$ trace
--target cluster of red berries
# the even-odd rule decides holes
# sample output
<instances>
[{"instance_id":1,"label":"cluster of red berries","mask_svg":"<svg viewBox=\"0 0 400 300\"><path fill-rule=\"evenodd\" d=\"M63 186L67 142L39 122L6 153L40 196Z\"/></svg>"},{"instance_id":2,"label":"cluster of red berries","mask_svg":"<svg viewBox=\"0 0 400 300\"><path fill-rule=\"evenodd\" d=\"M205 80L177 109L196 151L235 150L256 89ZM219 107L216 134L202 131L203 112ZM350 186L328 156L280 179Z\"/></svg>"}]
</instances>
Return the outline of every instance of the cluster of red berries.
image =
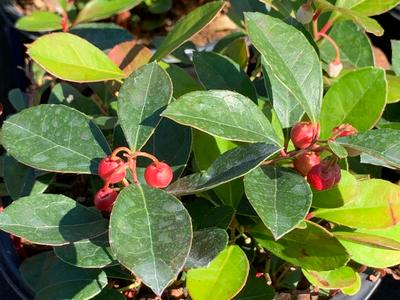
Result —
<instances>
[{"instance_id":1,"label":"cluster of red berries","mask_svg":"<svg viewBox=\"0 0 400 300\"><path fill-rule=\"evenodd\" d=\"M144 173L145 180L148 185L155 188L165 188L170 184L173 178L173 172L171 168L167 163L158 161L155 157L147 153L141 152L131 153L129 149L122 147L113 152L113 154L102 159L98 166L98 175L104 180L104 186L94 195L94 204L100 211L111 212L114 203L118 195L119 188L113 188L109 186L115 184L122 182L124 186L130 185L126 179L127 169L130 168L134 179L134 183L138 183L136 171L136 158L139 156L144 156L153 160L153 163L147 166ZM125 151L124 156L128 158L127 162L115 155L120 151Z\"/></svg>"},{"instance_id":2,"label":"cluster of red berries","mask_svg":"<svg viewBox=\"0 0 400 300\"><path fill-rule=\"evenodd\" d=\"M332 156L321 161L320 154L324 149L324 147L320 147L316 144L319 138L319 124L313 124L310 122L299 122L292 128L291 135L291 139L295 147L298 149L307 151L295 157L293 162L295 170L302 175L307 177L307 180L312 188L319 191L329 189L335 186L340 181L341 175L341 170L337 162L337 158ZM334 129L332 137L329 139L333 140L337 138L357 133L357 130L353 128L350 124L342 124Z\"/></svg>"}]
</instances>

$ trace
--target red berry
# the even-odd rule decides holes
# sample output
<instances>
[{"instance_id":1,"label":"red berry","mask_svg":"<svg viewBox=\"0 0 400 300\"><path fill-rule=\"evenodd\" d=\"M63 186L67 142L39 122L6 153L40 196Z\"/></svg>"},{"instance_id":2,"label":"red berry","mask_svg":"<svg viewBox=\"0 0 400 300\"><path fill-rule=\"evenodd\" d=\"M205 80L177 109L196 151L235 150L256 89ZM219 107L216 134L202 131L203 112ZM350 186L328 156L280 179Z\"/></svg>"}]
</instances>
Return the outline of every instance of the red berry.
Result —
<instances>
[{"instance_id":1,"label":"red berry","mask_svg":"<svg viewBox=\"0 0 400 300\"><path fill-rule=\"evenodd\" d=\"M173 172L169 165L163 162L159 162L161 163L153 163L148 166L145 170L144 177L148 185L152 187L159 188L164 188L168 186L171 182L173 178Z\"/></svg>"},{"instance_id":2,"label":"red berry","mask_svg":"<svg viewBox=\"0 0 400 300\"><path fill-rule=\"evenodd\" d=\"M94 199L94 203L97 209L101 211L107 212L111 212L114 203L118 195L118 193L112 189L108 187L104 187L101 189L95 194Z\"/></svg>"},{"instance_id":3,"label":"red berry","mask_svg":"<svg viewBox=\"0 0 400 300\"><path fill-rule=\"evenodd\" d=\"M341 170L338 164L331 165L329 160L325 160L311 168L311 169L307 175L307 180L313 189L320 191L332 188L334 186L340 181L341 175Z\"/></svg>"},{"instance_id":4,"label":"red berry","mask_svg":"<svg viewBox=\"0 0 400 300\"><path fill-rule=\"evenodd\" d=\"M296 157L294 161L293 160L295 170L301 174L301 175L305 176L308 174L312 167L320 163L320 157L314 152L310 152L306 153Z\"/></svg>"},{"instance_id":5,"label":"red berry","mask_svg":"<svg viewBox=\"0 0 400 300\"><path fill-rule=\"evenodd\" d=\"M123 169L119 172L113 174L113 172L124 164L124 162L120 159L119 158L115 160L114 160L109 157L105 157L107 158L102 159L99 164L98 167L98 175L105 181L111 183L111 184L120 182L121 180L125 178L126 174L126 171L127 170Z\"/></svg>"},{"instance_id":6,"label":"red berry","mask_svg":"<svg viewBox=\"0 0 400 300\"><path fill-rule=\"evenodd\" d=\"M319 137L319 125L315 125L310 122L299 122L292 128L291 133L291 139L295 147L299 149L304 149L310 147Z\"/></svg>"}]
</instances>

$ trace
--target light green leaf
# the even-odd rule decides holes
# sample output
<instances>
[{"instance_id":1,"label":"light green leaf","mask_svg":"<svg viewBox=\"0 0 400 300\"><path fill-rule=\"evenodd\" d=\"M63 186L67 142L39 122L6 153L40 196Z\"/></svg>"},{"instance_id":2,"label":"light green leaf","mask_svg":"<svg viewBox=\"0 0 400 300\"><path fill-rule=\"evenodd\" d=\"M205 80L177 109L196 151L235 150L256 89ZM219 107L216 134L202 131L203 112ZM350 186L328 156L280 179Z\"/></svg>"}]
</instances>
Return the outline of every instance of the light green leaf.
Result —
<instances>
[{"instance_id":1,"label":"light green leaf","mask_svg":"<svg viewBox=\"0 0 400 300\"><path fill-rule=\"evenodd\" d=\"M369 16L378 15L390 10L400 4L400 0L338 0L335 5L341 7L347 8L360 13L364 15Z\"/></svg>"},{"instance_id":2,"label":"light green leaf","mask_svg":"<svg viewBox=\"0 0 400 300\"><path fill-rule=\"evenodd\" d=\"M333 153L334 154L339 158L343 159L347 157L348 155L348 154L345 148L339 144L332 140L328 140L328 144L329 148Z\"/></svg>"},{"instance_id":3,"label":"light green leaf","mask_svg":"<svg viewBox=\"0 0 400 300\"><path fill-rule=\"evenodd\" d=\"M12 116L4 122L2 133L2 142L8 153L21 162L25 164L42 170L71 173L88 173L97 174L97 169L98 161L110 152L106 139L100 130L93 122L90 118L76 110L63 105L40 105L25 110Z\"/></svg>"},{"instance_id":4,"label":"light green leaf","mask_svg":"<svg viewBox=\"0 0 400 300\"><path fill-rule=\"evenodd\" d=\"M65 196L61 195L40 194L21 198L10 205L0 215L0 228L5 231L34 243L48 245L62 245L88 238L99 236L107 230L107 222L100 213L95 210L88 208Z\"/></svg>"},{"instance_id":5,"label":"light green leaf","mask_svg":"<svg viewBox=\"0 0 400 300\"><path fill-rule=\"evenodd\" d=\"M268 142L274 144L279 144L278 139L269 121L253 102L246 97L235 92L218 90L211 90L209 91L197 91L186 94L168 106L168 107L161 115L173 120L178 123L196 128L214 136L230 140L246 142Z\"/></svg>"},{"instance_id":6,"label":"light green leaf","mask_svg":"<svg viewBox=\"0 0 400 300\"><path fill-rule=\"evenodd\" d=\"M233 180L244 175L261 164L264 161L279 151L279 148L273 145L257 143L240 146L229 151L218 157L210 166L206 171L199 173L195 173L182 178L170 185L166 190L171 193L178 196L190 194L197 192L208 190L219 185Z\"/></svg>"},{"instance_id":7,"label":"light green leaf","mask_svg":"<svg viewBox=\"0 0 400 300\"><path fill-rule=\"evenodd\" d=\"M388 74L386 74L386 78L388 82L388 91L387 102L388 104L393 103L399 102L400 100L400 76L396 76Z\"/></svg>"},{"instance_id":8,"label":"light green leaf","mask_svg":"<svg viewBox=\"0 0 400 300\"><path fill-rule=\"evenodd\" d=\"M340 231L339 226L337 231L334 232L334 236L339 239L361 244L378 248L400 251L400 244L398 241L381 236L363 232Z\"/></svg>"},{"instance_id":9,"label":"light green leaf","mask_svg":"<svg viewBox=\"0 0 400 300\"><path fill-rule=\"evenodd\" d=\"M85 22L94 21L108 18L114 15L124 11L129 10L142 2L142 0L92 0L87 3L79 13L76 19L74 20L74 24Z\"/></svg>"},{"instance_id":10,"label":"light green leaf","mask_svg":"<svg viewBox=\"0 0 400 300\"><path fill-rule=\"evenodd\" d=\"M272 166L266 166L257 168L245 176L244 182L245 186L245 192L251 204L264 224L269 228L276 239L280 238L287 233L295 228L306 216L310 208L312 200L312 193L311 189L304 178L297 174L283 168L276 168Z\"/></svg>"},{"instance_id":11,"label":"light green leaf","mask_svg":"<svg viewBox=\"0 0 400 300\"><path fill-rule=\"evenodd\" d=\"M132 151L138 150L143 146L153 133L161 119L160 114L170 101L172 97L172 83L166 71L161 68L157 63L152 63L143 66L131 74L123 84L120 91L118 101L118 114L119 120L127 141Z\"/></svg>"},{"instance_id":12,"label":"light green leaf","mask_svg":"<svg viewBox=\"0 0 400 300\"><path fill-rule=\"evenodd\" d=\"M212 300L231 299L240 292L246 282L249 270L249 263L245 254L239 246L234 245L227 248L218 255L210 264L207 268L192 269L187 272L187 287L193 300Z\"/></svg>"},{"instance_id":13,"label":"light green leaf","mask_svg":"<svg viewBox=\"0 0 400 300\"><path fill-rule=\"evenodd\" d=\"M400 187L387 181L378 179L359 181L360 188L358 197L340 207L328 209L320 209L313 211L313 215L330 221L336 223L347 226L356 228L373 229L378 229L387 228L396 225L400 219Z\"/></svg>"},{"instance_id":14,"label":"light green leaf","mask_svg":"<svg viewBox=\"0 0 400 300\"><path fill-rule=\"evenodd\" d=\"M175 280L178 274L182 269L189 253L192 241L192 227L189 214L179 200L167 193L159 189L153 189L143 185L131 185L120 192L111 214L110 223L110 242L111 248L120 262L137 276L158 295L161 295L166 287Z\"/></svg>"},{"instance_id":15,"label":"light green leaf","mask_svg":"<svg viewBox=\"0 0 400 300\"><path fill-rule=\"evenodd\" d=\"M23 277L34 290L36 293L35 300L55 300L68 299L81 300L90 299L101 292L108 282L105 272L99 269L84 269L69 265L61 261L51 252L47 251L28 258L23 262L20 268Z\"/></svg>"},{"instance_id":16,"label":"light green leaf","mask_svg":"<svg viewBox=\"0 0 400 300\"><path fill-rule=\"evenodd\" d=\"M199 31L210 22L218 13L222 9L224 5L224 1L214 1L203 5L197 8L178 21L172 30L168 34L167 36L154 54L151 61L160 60L170 53L172 52Z\"/></svg>"},{"instance_id":17,"label":"light green leaf","mask_svg":"<svg viewBox=\"0 0 400 300\"><path fill-rule=\"evenodd\" d=\"M321 138L327 138L331 136L333 128L342 124L346 123L350 124L361 132L372 128L376 124L380 117L386 104L387 90L387 84L384 70L377 68L368 67L350 72L343 76L332 85L324 97L321 112Z\"/></svg>"},{"instance_id":18,"label":"light green leaf","mask_svg":"<svg viewBox=\"0 0 400 300\"><path fill-rule=\"evenodd\" d=\"M54 33L40 37L28 46L27 53L32 59L48 72L58 78L65 80L77 82L93 82L111 80L121 80L125 75L102 51L83 39L75 35L68 33Z\"/></svg>"},{"instance_id":19,"label":"light green leaf","mask_svg":"<svg viewBox=\"0 0 400 300\"><path fill-rule=\"evenodd\" d=\"M111 251L109 243L108 232L107 232L99 236L89 239L81 240L58 247L54 247L54 251L58 258L67 263L81 268L101 268L107 266L118 264L115 260L115 258Z\"/></svg>"},{"instance_id":20,"label":"light green leaf","mask_svg":"<svg viewBox=\"0 0 400 300\"><path fill-rule=\"evenodd\" d=\"M400 76L400 41L394 40L391 41L392 55L392 68L394 72L395 72L397 76Z\"/></svg>"},{"instance_id":21,"label":"light green leaf","mask_svg":"<svg viewBox=\"0 0 400 300\"><path fill-rule=\"evenodd\" d=\"M263 226L258 226L251 229L251 234L259 244L275 255L288 262L296 266L317 271L326 271L335 269L344 266L350 258L344 248L332 234L321 226L307 221L304 228L296 228L277 241L273 237L272 233Z\"/></svg>"},{"instance_id":22,"label":"light green leaf","mask_svg":"<svg viewBox=\"0 0 400 300\"><path fill-rule=\"evenodd\" d=\"M246 13L246 21L250 38L257 49L262 55L267 74L272 87L272 98L275 106L283 107L281 113L276 110L283 127L290 127L294 121L289 119L290 113L293 108L293 103L297 103L301 105L311 120L315 122L319 120L323 88L322 87L322 74L321 65L317 54L312 46L302 32L281 20L259 13Z\"/></svg>"},{"instance_id":23,"label":"light green leaf","mask_svg":"<svg viewBox=\"0 0 400 300\"><path fill-rule=\"evenodd\" d=\"M317 287L324 289L340 289L350 287L355 284L358 280L358 273L354 271L351 267L344 266L337 269L328 271L314 271L302 269L302 271L305 276L310 282L312 284Z\"/></svg>"},{"instance_id":24,"label":"light green leaf","mask_svg":"<svg viewBox=\"0 0 400 300\"><path fill-rule=\"evenodd\" d=\"M57 30L62 29L61 23L62 17L59 15L49 11L35 11L30 15L19 18L15 24L16 29L32 32L41 32Z\"/></svg>"}]
</instances>

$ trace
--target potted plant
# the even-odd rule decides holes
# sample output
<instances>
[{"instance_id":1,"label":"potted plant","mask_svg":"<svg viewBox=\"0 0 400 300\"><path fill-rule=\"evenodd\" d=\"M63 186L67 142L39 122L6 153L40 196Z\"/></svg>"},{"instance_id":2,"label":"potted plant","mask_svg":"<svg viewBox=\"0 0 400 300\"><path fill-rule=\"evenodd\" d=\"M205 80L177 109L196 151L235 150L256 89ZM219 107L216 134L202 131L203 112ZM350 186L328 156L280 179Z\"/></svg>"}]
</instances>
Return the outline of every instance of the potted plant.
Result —
<instances>
[{"instance_id":1,"label":"potted plant","mask_svg":"<svg viewBox=\"0 0 400 300\"><path fill-rule=\"evenodd\" d=\"M31 249L20 268L21 274L35 292L35 299L114 299L150 297L157 299L272 299L276 296L305 294L329 297L339 293L355 295L361 287L360 273L368 266L379 271L400 264L400 186L394 180L400 166L399 121L400 43L393 40L392 71L375 66L374 56L366 31L379 36L384 31L371 16L388 11L400 1L387 1L378 5L373 1L339 1L335 4L324 0L304 1L230 1L229 14L241 30L220 40L212 52L193 52L194 79L184 68L162 61L210 22L227 5L222 1L209 2L195 9L177 23L153 53L121 28L97 23L79 24L102 19L131 8L141 1L91 1L81 6L62 0L59 15L48 11L19 19L16 26L25 30L64 30L43 35L27 46L27 54L32 61L32 86L27 95L15 89L8 97L18 112L7 119L2 128L2 145L7 152L2 158L4 185L13 200L0 215L0 228ZM97 34L111 29L113 33L106 40Z\"/></svg>"}]
</instances>

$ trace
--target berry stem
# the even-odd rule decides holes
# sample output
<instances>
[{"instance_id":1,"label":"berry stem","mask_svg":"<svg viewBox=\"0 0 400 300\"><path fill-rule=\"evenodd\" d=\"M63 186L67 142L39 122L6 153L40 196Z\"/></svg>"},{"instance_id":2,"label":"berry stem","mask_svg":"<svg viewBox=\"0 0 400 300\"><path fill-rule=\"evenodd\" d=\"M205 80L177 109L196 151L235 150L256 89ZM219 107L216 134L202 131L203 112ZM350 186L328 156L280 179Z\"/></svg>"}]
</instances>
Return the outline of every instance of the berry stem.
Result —
<instances>
[{"instance_id":1,"label":"berry stem","mask_svg":"<svg viewBox=\"0 0 400 300\"><path fill-rule=\"evenodd\" d=\"M127 179L125 177L122 181L122 183L124 186L125 187L129 186L130 185Z\"/></svg>"},{"instance_id":2,"label":"berry stem","mask_svg":"<svg viewBox=\"0 0 400 300\"><path fill-rule=\"evenodd\" d=\"M318 35L326 39L334 48L336 52L336 56L334 61L333 62L333 63L338 64L341 62L340 55L340 50L338 46L334 40L328 35L324 33L320 32L319 31Z\"/></svg>"},{"instance_id":3,"label":"berry stem","mask_svg":"<svg viewBox=\"0 0 400 300\"><path fill-rule=\"evenodd\" d=\"M145 152L138 151L136 152L132 155L132 158L137 159L135 158L142 156L140 157L145 157L150 159L151 160L157 165L160 163L158 159L154 156L150 154Z\"/></svg>"},{"instance_id":4,"label":"berry stem","mask_svg":"<svg viewBox=\"0 0 400 300\"><path fill-rule=\"evenodd\" d=\"M111 154L111 159L116 160L118 158L117 154L121 152L125 152L129 154L130 155L132 155L132 151L129 148L125 147L119 147L115 149Z\"/></svg>"},{"instance_id":5,"label":"berry stem","mask_svg":"<svg viewBox=\"0 0 400 300\"><path fill-rule=\"evenodd\" d=\"M133 178L134 183L137 184L139 183L137 176L137 169L136 162L136 158L130 157L128 159L129 166L131 170Z\"/></svg>"}]
</instances>

